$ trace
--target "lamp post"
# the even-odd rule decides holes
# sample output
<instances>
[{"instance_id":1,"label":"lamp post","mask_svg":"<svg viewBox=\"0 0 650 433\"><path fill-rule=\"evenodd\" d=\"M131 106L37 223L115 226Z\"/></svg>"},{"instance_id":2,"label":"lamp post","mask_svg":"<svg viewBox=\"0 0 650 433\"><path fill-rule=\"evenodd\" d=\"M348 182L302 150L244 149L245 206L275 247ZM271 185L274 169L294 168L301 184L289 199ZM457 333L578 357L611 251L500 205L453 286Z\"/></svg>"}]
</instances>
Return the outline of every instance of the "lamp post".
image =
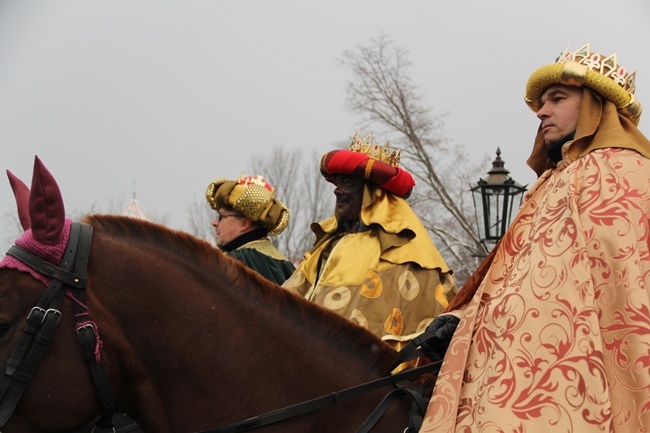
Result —
<instances>
[{"instance_id":1,"label":"lamp post","mask_svg":"<svg viewBox=\"0 0 650 433\"><path fill-rule=\"evenodd\" d=\"M501 158L501 151L497 147L496 156L492 168L488 173L487 177L478 181L477 185L471 188L477 220L480 242L486 253L500 240L509 226L523 198L526 187L519 184L509 176L509 172L504 166L504 162Z\"/></svg>"}]
</instances>

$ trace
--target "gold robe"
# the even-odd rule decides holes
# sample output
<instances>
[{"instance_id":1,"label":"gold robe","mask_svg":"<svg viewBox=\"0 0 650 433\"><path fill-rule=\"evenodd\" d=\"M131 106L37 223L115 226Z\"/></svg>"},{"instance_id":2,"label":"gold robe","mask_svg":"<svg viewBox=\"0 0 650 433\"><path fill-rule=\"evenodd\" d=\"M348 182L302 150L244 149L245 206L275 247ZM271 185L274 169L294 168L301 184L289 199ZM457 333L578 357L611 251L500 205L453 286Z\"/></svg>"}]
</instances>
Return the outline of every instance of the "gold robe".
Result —
<instances>
[{"instance_id":1,"label":"gold robe","mask_svg":"<svg viewBox=\"0 0 650 433\"><path fill-rule=\"evenodd\" d=\"M337 232L338 222L336 216L311 226L317 237L315 247L305 255L305 259L293 275L282 286L336 312L373 332L397 349L423 331L433 318L442 312L457 291L450 271L419 220L405 200L383 190L365 186L361 215L361 220L369 229L361 232L341 234Z\"/></svg>"},{"instance_id":2,"label":"gold robe","mask_svg":"<svg viewBox=\"0 0 650 433\"><path fill-rule=\"evenodd\" d=\"M476 432L480 433L595 432L638 433L650 431L650 174L649 143L628 120L619 117L612 103L603 103L585 90L575 142L563 146L564 160L554 169L543 171L545 161L539 135L529 164L542 174L527 196L515 220L502 240L492 262L467 308L448 350L420 433Z\"/></svg>"}]
</instances>

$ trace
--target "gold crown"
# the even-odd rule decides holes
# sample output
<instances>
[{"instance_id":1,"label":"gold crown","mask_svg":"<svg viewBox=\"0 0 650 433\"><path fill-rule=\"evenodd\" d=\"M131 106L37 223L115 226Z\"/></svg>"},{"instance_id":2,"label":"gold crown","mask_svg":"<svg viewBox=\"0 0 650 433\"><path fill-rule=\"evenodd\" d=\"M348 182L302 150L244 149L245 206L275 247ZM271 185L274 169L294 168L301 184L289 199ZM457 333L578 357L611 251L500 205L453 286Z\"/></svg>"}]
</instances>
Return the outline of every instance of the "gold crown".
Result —
<instances>
[{"instance_id":1,"label":"gold crown","mask_svg":"<svg viewBox=\"0 0 650 433\"><path fill-rule=\"evenodd\" d=\"M606 56L591 52L589 42L574 52L568 51L568 47L560 54L555 63L537 69L529 78L526 87L525 101L534 112L541 110L541 97L546 88L554 84L558 84L581 87L586 86L593 90L609 101L616 105L619 113L638 125L642 110L641 104L634 96L636 85L636 71L628 73L625 68L617 63L616 53Z\"/></svg>"},{"instance_id":2,"label":"gold crown","mask_svg":"<svg viewBox=\"0 0 650 433\"><path fill-rule=\"evenodd\" d=\"M359 139L359 132L358 130L352 139L348 148L349 151L366 154L368 156L373 159L391 165L389 166L398 167L400 162L400 151L391 151L390 145L388 140L384 145L374 144L372 142L372 134L370 133L363 139Z\"/></svg>"},{"instance_id":3,"label":"gold crown","mask_svg":"<svg viewBox=\"0 0 650 433\"><path fill-rule=\"evenodd\" d=\"M626 91L632 94L635 92L636 84L636 71L628 73L625 68L617 63L617 54L615 53L607 57L598 53L592 53L590 49L590 42L573 52L568 51L568 47L564 50L556 60L556 63L565 63L568 61L573 61L599 73L604 76L611 79Z\"/></svg>"}]
</instances>

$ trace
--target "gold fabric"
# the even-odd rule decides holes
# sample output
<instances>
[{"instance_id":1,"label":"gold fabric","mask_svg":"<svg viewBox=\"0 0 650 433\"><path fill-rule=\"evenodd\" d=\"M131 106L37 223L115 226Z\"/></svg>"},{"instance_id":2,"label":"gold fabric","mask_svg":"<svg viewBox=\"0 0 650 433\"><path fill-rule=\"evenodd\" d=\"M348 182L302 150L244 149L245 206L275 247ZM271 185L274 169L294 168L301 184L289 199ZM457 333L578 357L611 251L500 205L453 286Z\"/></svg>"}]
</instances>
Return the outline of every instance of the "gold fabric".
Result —
<instances>
[{"instance_id":1,"label":"gold fabric","mask_svg":"<svg viewBox=\"0 0 650 433\"><path fill-rule=\"evenodd\" d=\"M465 312L447 352L420 433L487 432L596 432L637 433L650 431L650 174L649 143L628 120L617 113L616 107L585 90L576 139L563 147L564 160L555 168L544 172L529 192L515 219L499 245L490 267ZM529 164L539 173L547 163L538 137Z\"/></svg>"},{"instance_id":2,"label":"gold fabric","mask_svg":"<svg viewBox=\"0 0 650 433\"><path fill-rule=\"evenodd\" d=\"M268 239L264 238L263 239L259 239L246 243L237 249L248 248L253 249L257 251L276 260L288 261L288 260Z\"/></svg>"},{"instance_id":3,"label":"gold fabric","mask_svg":"<svg viewBox=\"0 0 650 433\"><path fill-rule=\"evenodd\" d=\"M411 261L427 269L440 268L443 273L450 272L449 268L432 241L426 230L417 216L405 200L390 193L381 188L365 184L360 220L367 226L374 224L381 226L382 230L378 234L381 246L382 260L397 264L404 263ZM316 235L316 247L325 240L336 232L339 223L336 216L322 222L313 224L312 229Z\"/></svg>"},{"instance_id":4,"label":"gold fabric","mask_svg":"<svg viewBox=\"0 0 650 433\"><path fill-rule=\"evenodd\" d=\"M210 183L206 190L206 198L211 207L216 210L222 207L229 207L244 215L250 220L259 224L268 230L268 234L272 236L278 235L288 226L290 215L288 208L281 202L275 198L275 189L270 190L262 185L253 183L243 184L239 180L235 181L221 178Z\"/></svg>"},{"instance_id":5,"label":"gold fabric","mask_svg":"<svg viewBox=\"0 0 650 433\"><path fill-rule=\"evenodd\" d=\"M284 283L284 287L340 314L350 320L368 329L390 343L409 341L424 330L431 320L441 313L455 294L456 289L451 272L442 258L416 215L404 200L379 188L365 186L361 215L361 220L370 230L353 233L337 233L338 222L336 217L311 225L317 237L316 246L305 255L305 259L293 275Z\"/></svg>"}]
</instances>

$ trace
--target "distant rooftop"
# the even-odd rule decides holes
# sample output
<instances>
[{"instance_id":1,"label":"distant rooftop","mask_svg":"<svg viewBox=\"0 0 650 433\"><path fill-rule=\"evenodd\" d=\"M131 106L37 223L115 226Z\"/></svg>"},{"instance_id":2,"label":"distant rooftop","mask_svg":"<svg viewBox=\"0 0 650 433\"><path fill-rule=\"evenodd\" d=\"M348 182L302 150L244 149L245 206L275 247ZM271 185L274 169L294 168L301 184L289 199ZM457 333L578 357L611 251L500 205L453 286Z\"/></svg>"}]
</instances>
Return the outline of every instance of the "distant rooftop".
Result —
<instances>
[{"instance_id":1,"label":"distant rooftop","mask_svg":"<svg viewBox=\"0 0 650 433\"><path fill-rule=\"evenodd\" d=\"M122 215L134 218L141 219L149 221L150 219L144 210L140 205L135 197L133 197L128 204L124 209L121 214Z\"/></svg>"}]
</instances>

